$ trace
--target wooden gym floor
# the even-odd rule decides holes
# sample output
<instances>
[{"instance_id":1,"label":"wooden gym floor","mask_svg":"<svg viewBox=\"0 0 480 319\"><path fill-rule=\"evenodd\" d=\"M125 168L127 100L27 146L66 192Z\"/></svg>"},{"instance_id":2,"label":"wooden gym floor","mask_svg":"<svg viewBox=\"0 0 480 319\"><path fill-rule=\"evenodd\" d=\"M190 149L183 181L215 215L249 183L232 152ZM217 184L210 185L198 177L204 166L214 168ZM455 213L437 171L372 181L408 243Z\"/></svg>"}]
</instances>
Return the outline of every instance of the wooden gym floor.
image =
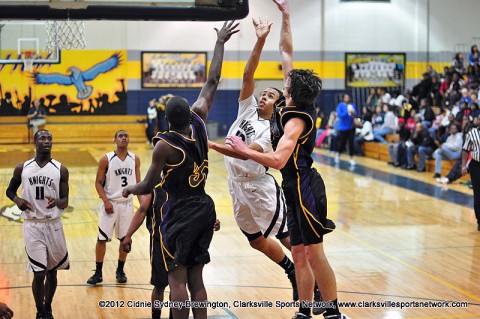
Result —
<instances>
[{"instance_id":1,"label":"wooden gym floor","mask_svg":"<svg viewBox=\"0 0 480 319\"><path fill-rule=\"evenodd\" d=\"M392 168L382 162L370 159L357 158L357 166L351 170L345 160L337 168L326 151L319 151L315 157L315 165L326 182L330 218L336 222L338 228L325 238L325 249L336 275L340 302L387 302L404 303L405 307L344 307L342 311L354 319L386 318L391 319L480 318L480 237L473 212L472 191L464 185L455 184L444 187L437 185L431 175ZM59 271L59 284L53 305L54 315L59 318L150 318L150 309L144 308L100 308L98 304L100 300L149 302L151 289L149 282L150 272L147 231L143 226L133 239L133 249L129 256L125 268L129 283L118 286L115 281L118 241L108 244L104 268L104 283L92 288L85 282L93 273L99 201L94 186L98 158L113 149L113 145L92 146L66 145L54 145L53 155L70 170L70 206L63 219L71 263L70 271ZM290 284L282 270L264 256L250 248L234 221L230 197L227 190L227 176L222 156L210 151L210 172L206 190L215 200L218 217L221 221L221 230L215 234L211 247L212 262L205 267L204 274L209 300L223 302L224 306L209 310L209 318L291 318L296 308L279 308L275 301L288 302L291 297ZM16 318L34 318L35 308L31 292L32 274L25 271L26 263L21 223L2 216L0 220L0 301L6 302L14 311ZM8 210L12 204L4 195L15 164L33 156L33 146L25 145L0 146L0 208ZM144 144L132 144L129 149L141 157L143 177L151 161L151 149ZM431 303L424 307L416 307L412 302L441 302L468 302L467 308L434 308ZM233 305L235 301L273 301L273 308L244 308ZM162 318L168 317L164 310Z\"/></svg>"}]
</instances>

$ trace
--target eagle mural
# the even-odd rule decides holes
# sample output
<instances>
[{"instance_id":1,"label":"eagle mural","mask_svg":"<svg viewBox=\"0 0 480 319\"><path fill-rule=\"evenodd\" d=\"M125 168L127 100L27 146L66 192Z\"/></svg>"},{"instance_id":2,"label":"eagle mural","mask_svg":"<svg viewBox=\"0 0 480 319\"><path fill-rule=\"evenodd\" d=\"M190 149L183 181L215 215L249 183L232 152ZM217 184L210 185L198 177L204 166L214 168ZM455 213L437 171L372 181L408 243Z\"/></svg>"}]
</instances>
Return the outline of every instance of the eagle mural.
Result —
<instances>
[{"instance_id":1,"label":"eagle mural","mask_svg":"<svg viewBox=\"0 0 480 319\"><path fill-rule=\"evenodd\" d=\"M78 68L74 66L68 67L69 74L52 73L48 74L36 72L32 76L36 84L45 85L51 84L66 85L64 86L74 85L77 90L77 98L81 100L87 99L91 94L93 90L92 86L86 84L85 82L94 80L99 74L108 72L118 67L122 61L120 53L116 53L106 60L96 64L86 71L82 71Z\"/></svg>"}]
</instances>

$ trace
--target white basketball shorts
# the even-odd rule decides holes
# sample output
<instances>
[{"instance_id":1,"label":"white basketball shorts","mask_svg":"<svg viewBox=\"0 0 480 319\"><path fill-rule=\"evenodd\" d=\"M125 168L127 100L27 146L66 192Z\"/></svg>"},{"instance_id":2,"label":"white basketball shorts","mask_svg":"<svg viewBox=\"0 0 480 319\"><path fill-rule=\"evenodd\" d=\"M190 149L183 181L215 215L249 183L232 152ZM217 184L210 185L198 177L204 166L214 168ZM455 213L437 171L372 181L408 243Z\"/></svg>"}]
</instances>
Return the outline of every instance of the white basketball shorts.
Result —
<instances>
[{"instance_id":1,"label":"white basketball shorts","mask_svg":"<svg viewBox=\"0 0 480 319\"><path fill-rule=\"evenodd\" d=\"M27 270L36 272L48 270L69 269L69 260L65 237L61 218L57 218L52 220L43 220L39 221L31 220L25 220L23 224L23 231L26 248L26 252L28 257L28 261Z\"/></svg>"},{"instance_id":2,"label":"white basketball shorts","mask_svg":"<svg viewBox=\"0 0 480 319\"><path fill-rule=\"evenodd\" d=\"M235 220L240 228L244 233L252 235L261 232L264 237L278 236L285 237L288 230L286 220L286 206L283 192L276 182L273 176L266 174L262 174L250 180L242 181L229 179L229 189L233 203Z\"/></svg>"},{"instance_id":3,"label":"white basketball shorts","mask_svg":"<svg viewBox=\"0 0 480 319\"><path fill-rule=\"evenodd\" d=\"M99 227L98 240L111 241L113 234L114 229L116 236L119 240L124 238L128 230L134 214L134 210L133 199L120 202L111 201L113 208L113 213L108 215L105 211L104 203L102 202L100 207L99 216Z\"/></svg>"}]
</instances>

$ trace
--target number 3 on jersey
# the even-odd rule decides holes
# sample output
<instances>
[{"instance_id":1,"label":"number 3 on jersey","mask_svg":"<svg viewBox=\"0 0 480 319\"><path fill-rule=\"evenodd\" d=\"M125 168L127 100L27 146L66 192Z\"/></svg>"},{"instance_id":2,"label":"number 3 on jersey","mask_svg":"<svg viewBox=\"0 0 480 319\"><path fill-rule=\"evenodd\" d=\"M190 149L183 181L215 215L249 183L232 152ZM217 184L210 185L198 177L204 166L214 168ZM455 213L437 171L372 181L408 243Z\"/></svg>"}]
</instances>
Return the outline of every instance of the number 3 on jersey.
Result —
<instances>
[{"instance_id":1,"label":"number 3 on jersey","mask_svg":"<svg viewBox=\"0 0 480 319\"><path fill-rule=\"evenodd\" d=\"M128 185L128 181L126 176L121 176L121 178L122 182L121 187L126 187Z\"/></svg>"}]
</instances>

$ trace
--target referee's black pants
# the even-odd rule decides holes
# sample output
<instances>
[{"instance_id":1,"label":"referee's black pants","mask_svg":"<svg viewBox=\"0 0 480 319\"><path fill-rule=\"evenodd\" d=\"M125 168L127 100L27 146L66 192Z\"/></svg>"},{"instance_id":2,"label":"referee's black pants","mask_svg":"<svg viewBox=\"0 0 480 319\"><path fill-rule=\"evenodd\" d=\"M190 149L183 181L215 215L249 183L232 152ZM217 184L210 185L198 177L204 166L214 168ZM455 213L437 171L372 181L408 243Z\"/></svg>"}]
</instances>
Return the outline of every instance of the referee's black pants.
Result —
<instances>
[{"instance_id":1,"label":"referee's black pants","mask_svg":"<svg viewBox=\"0 0 480 319\"><path fill-rule=\"evenodd\" d=\"M475 215L477 219L477 224L480 225L480 162L474 161L476 160L471 160L470 164L469 165L469 169L474 195L474 207Z\"/></svg>"}]
</instances>

